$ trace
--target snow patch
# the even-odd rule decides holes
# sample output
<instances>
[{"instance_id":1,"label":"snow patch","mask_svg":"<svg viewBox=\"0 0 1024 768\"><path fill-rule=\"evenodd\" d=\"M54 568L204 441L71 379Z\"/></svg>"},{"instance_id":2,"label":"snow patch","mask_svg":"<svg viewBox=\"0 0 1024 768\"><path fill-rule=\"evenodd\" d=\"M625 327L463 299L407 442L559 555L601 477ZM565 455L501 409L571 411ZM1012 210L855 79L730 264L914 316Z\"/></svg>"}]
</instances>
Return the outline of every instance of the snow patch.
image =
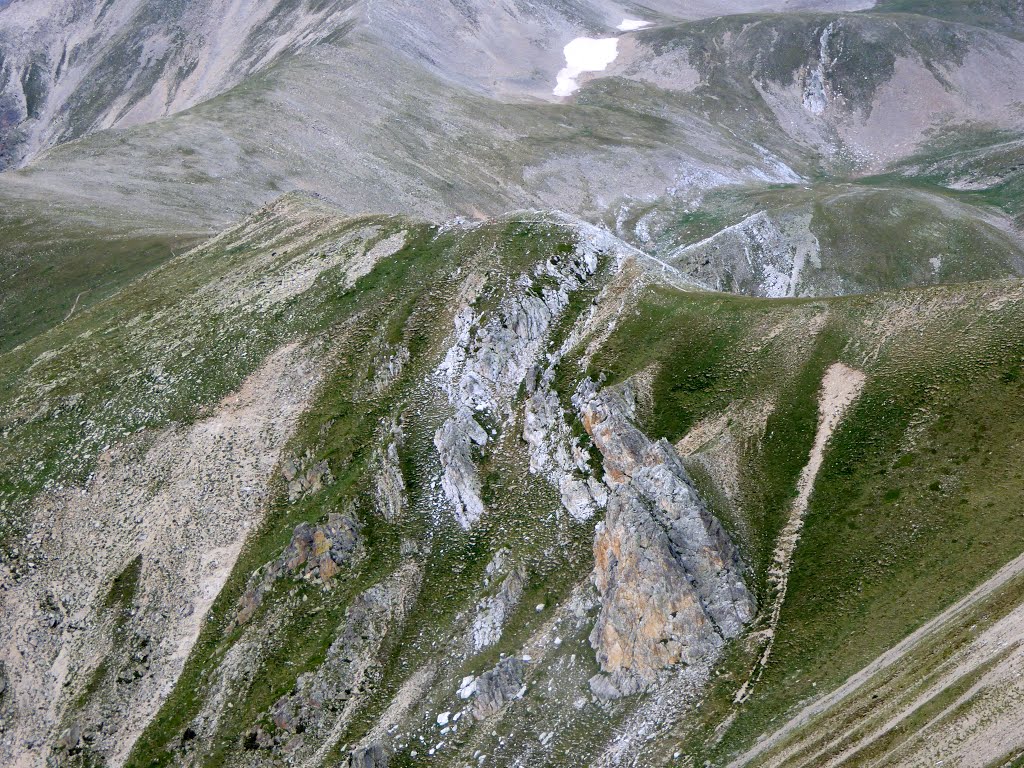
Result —
<instances>
[{"instance_id":1,"label":"snow patch","mask_svg":"<svg viewBox=\"0 0 1024 768\"><path fill-rule=\"evenodd\" d=\"M579 89L578 78L582 73L602 71L616 59L618 52L618 38L591 38L581 37L573 40L566 45L563 50L567 65L558 73L553 94L559 97L567 97Z\"/></svg>"},{"instance_id":2,"label":"snow patch","mask_svg":"<svg viewBox=\"0 0 1024 768\"><path fill-rule=\"evenodd\" d=\"M625 32L638 30L652 25L652 22L645 21L641 20L624 18L620 24L615 28Z\"/></svg>"}]
</instances>

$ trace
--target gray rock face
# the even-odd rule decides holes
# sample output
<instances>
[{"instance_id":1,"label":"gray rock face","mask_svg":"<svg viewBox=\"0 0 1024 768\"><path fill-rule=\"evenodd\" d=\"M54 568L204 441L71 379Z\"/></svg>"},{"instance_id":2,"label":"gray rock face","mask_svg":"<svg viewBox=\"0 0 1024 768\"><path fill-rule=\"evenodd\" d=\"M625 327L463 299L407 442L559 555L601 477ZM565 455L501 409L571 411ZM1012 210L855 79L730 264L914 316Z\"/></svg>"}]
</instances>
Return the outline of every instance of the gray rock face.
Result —
<instances>
[{"instance_id":1,"label":"gray rock face","mask_svg":"<svg viewBox=\"0 0 1024 768\"><path fill-rule=\"evenodd\" d=\"M810 228L811 216L790 215L777 221L761 211L701 241L673 250L665 259L715 290L736 292L772 298L780 298L801 295L802 277L807 267L821 267L820 246Z\"/></svg>"},{"instance_id":2,"label":"gray rock face","mask_svg":"<svg viewBox=\"0 0 1024 768\"><path fill-rule=\"evenodd\" d=\"M524 408L523 438L530 447L530 472L544 475L558 487L563 507L574 519L582 521L591 518L597 509L605 504L607 496L605 487L591 475L587 452L570 430L557 395L551 388L556 367L550 366L544 371L532 371L526 382L527 399Z\"/></svg>"},{"instance_id":3,"label":"gray rock face","mask_svg":"<svg viewBox=\"0 0 1024 768\"><path fill-rule=\"evenodd\" d=\"M482 487L473 456L474 449L480 449L487 445L488 435L477 421L472 411L466 408L459 408L453 417L446 421L435 435L434 442L443 467L442 489L453 507L456 519L463 528L468 528L484 515L484 507L481 495Z\"/></svg>"},{"instance_id":4,"label":"gray rock face","mask_svg":"<svg viewBox=\"0 0 1024 768\"><path fill-rule=\"evenodd\" d=\"M71 754L75 754L81 750L82 738L81 726L77 723L73 723L70 727L63 731L58 739L57 745L59 749L64 750Z\"/></svg>"},{"instance_id":5,"label":"gray rock face","mask_svg":"<svg viewBox=\"0 0 1024 768\"><path fill-rule=\"evenodd\" d=\"M388 578L360 594L347 609L343 625L319 667L298 677L294 691L280 698L271 709L272 720L280 732L276 740L286 743L287 734L304 735L310 745L321 744L338 724L345 722L368 691L372 690L379 668L379 656L382 645L389 634L399 631L412 605L422 574L416 565L406 564ZM294 749L306 749L303 744Z\"/></svg>"},{"instance_id":6,"label":"gray rock face","mask_svg":"<svg viewBox=\"0 0 1024 768\"><path fill-rule=\"evenodd\" d=\"M597 252L584 241L571 254L553 257L536 268L533 277L522 275L496 309L477 315L468 304L457 313L455 321L455 341L434 376L454 407L454 413L436 432L434 442L442 464L442 487L462 528L469 528L484 515L480 483L474 457L484 452L491 441L512 418L512 404L522 383L546 347L553 324L568 305L571 292L578 290L598 268Z\"/></svg>"},{"instance_id":7,"label":"gray rock face","mask_svg":"<svg viewBox=\"0 0 1024 768\"><path fill-rule=\"evenodd\" d=\"M590 639L607 679L591 681L595 694L606 696L634 694L656 681L661 671L675 665L705 662L716 655L726 639L737 636L754 615L756 605L742 578L744 567L728 535L703 504L672 447L665 441L653 442L632 423L631 394L597 390L590 382L574 398L585 426L604 457L605 479L610 491L605 521L598 525L595 540L595 582L603 605Z\"/></svg>"},{"instance_id":8,"label":"gray rock face","mask_svg":"<svg viewBox=\"0 0 1024 768\"><path fill-rule=\"evenodd\" d=\"M819 60L817 66L811 69L805 67L802 73L803 89L803 106L809 112L815 115L821 115L825 112L833 98L833 89L829 80L834 62L830 52L832 40L837 30L836 23L832 22L827 25L821 35L819 42Z\"/></svg>"},{"instance_id":9,"label":"gray rock face","mask_svg":"<svg viewBox=\"0 0 1024 768\"><path fill-rule=\"evenodd\" d=\"M521 600L527 575L521 565L509 570L505 562L509 554L507 550L499 550L487 567L486 587L499 580L500 585L495 593L486 597L478 604L472 627L471 649L476 652L492 645L500 639L505 623Z\"/></svg>"},{"instance_id":10,"label":"gray rock face","mask_svg":"<svg viewBox=\"0 0 1024 768\"><path fill-rule=\"evenodd\" d=\"M482 720L497 713L509 702L522 697L526 689L525 682L526 661L511 656L503 660L494 668L480 676L475 682L475 689L472 713L475 719Z\"/></svg>"},{"instance_id":11,"label":"gray rock face","mask_svg":"<svg viewBox=\"0 0 1024 768\"><path fill-rule=\"evenodd\" d=\"M349 768L387 768L390 762L390 755L380 743L376 742L368 746L356 749L350 753L348 763Z\"/></svg>"},{"instance_id":12,"label":"gray rock face","mask_svg":"<svg viewBox=\"0 0 1024 768\"><path fill-rule=\"evenodd\" d=\"M325 486L333 483L333 476L326 461L312 462L312 456L308 454L303 458L292 458L283 463L282 473L288 484L289 501L294 502L310 494L318 492Z\"/></svg>"},{"instance_id":13,"label":"gray rock face","mask_svg":"<svg viewBox=\"0 0 1024 768\"><path fill-rule=\"evenodd\" d=\"M234 621L237 626L249 621L262 602L263 598L277 580L288 573L326 584L357 556L360 539L360 529L357 521L349 515L330 513L326 524L315 526L304 523L296 526L291 541L279 557L257 570L250 578L245 591L239 601L238 612Z\"/></svg>"},{"instance_id":14,"label":"gray rock face","mask_svg":"<svg viewBox=\"0 0 1024 768\"><path fill-rule=\"evenodd\" d=\"M404 437L401 425L396 421L391 426L386 445L377 456L378 468L375 474L375 493L378 511L390 522L395 522L405 507L407 501L405 481L402 474L398 449Z\"/></svg>"}]
</instances>

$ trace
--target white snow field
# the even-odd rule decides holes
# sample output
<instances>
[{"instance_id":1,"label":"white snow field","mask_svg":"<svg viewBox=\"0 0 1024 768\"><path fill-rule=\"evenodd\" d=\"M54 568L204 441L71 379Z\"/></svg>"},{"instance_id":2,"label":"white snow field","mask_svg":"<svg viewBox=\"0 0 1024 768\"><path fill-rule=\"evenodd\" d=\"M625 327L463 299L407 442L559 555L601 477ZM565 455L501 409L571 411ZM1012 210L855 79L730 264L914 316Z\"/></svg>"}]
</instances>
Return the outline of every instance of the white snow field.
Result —
<instances>
[{"instance_id":1,"label":"white snow field","mask_svg":"<svg viewBox=\"0 0 1024 768\"><path fill-rule=\"evenodd\" d=\"M602 71L616 59L618 42L617 38L593 38L581 37L571 41L563 49L567 65L557 74L557 82L553 92L555 96L566 97L578 90L579 86L577 79L582 73Z\"/></svg>"}]
</instances>

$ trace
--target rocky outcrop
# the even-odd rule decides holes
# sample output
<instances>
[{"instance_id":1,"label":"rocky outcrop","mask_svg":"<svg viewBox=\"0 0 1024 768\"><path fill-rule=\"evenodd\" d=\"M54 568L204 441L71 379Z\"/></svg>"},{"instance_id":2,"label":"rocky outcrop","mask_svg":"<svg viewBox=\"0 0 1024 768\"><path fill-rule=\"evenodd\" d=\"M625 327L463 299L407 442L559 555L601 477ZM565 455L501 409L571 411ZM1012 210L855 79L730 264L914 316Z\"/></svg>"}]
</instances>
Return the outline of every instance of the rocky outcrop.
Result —
<instances>
[{"instance_id":1,"label":"rocky outcrop","mask_svg":"<svg viewBox=\"0 0 1024 768\"><path fill-rule=\"evenodd\" d=\"M443 469L441 483L443 492L453 507L456 520L464 528L468 528L484 515L484 506L481 495L482 485L477 472L474 453L486 447L489 437L470 409L459 408L453 417L447 420L435 434L434 441Z\"/></svg>"},{"instance_id":2,"label":"rocky outcrop","mask_svg":"<svg viewBox=\"0 0 1024 768\"><path fill-rule=\"evenodd\" d=\"M405 481L402 474L398 450L404 436L401 426L396 419L390 426L385 444L377 454L377 469L375 473L375 494L378 510L388 522L395 522L405 507L407 500Z\"/></svg>"},{"instance_id":3,"label":"rocky outcrop","mask_svg":"<svg viewBox=\"0 0 1024 768\"><path fill-rule=\"evenodd\" d=\"M65 751L70 755L75 755L82 751L82 731L81 726L77 723L73 723L61 733L57 740L56 746L59 751Z\"/></svg>"},{"instance_id":4,"label":"rocky outcrop","mask_svg":"<svg viewBox=\"0 0 1024 768\"><path fill-rule=\"evenodd\" d=\"M377 395L381 395L386 391L396 382L411 358L409 349L401 345L394 353L379 360L374 365L375 373L372 383L372 391Z\"/></svg>"},{"instance_id":5,"label":"rocky outcrop","mask_svg":"<svg viewBox=\"0 0 1024 768\"><path fill-rule=\"evenodd\" d=\"M599 696L610 697L638 692L656 681L663 670L678 664L697 664L716 656L726 639L736 637L755 612L755 602L743 579L744 566L728 535L703 504L676 454L666 441L652 442L633 422L632 396L629 389L599 391L592 382L586 382L574 398L585 426L604 458L605 480L610 489L605 521L598 525L595 540L595 583L601 598L601 612L589 639L605 676L592 680L591 687Z\"/></svg>"},{"instance_id":6,"label":"rocky outcrop","mask_svg":"<svg viewBox=\"0 0 1024 768\"><path fill-rule=\"evenodd\" d=\"M472 715L477 720L482 720L497 713L508 703L522 697L526 693L525 677L527 662L522 658L510 657L504 659L492 669L473 680L466 682L460 689L460 695L464 698L472 697Z\"/></svg>"},{"instance_id":7,"label":"rocky outcrop","mask_svg":"<svg viewBox=\"0 0 1024 768\"><path fill-rule=\"evenodd\" d=\"M376 742L365 747L358 748L350 753L348 761L348 768L388 768L390 761L390 754L382 744Z\"/></svg>"},{"instance_id":8,"label":"rocky outcrop","mask_svg":"<svg viewBox=\"0 0 1024 768\"><path fill-rule=\"evenodd\" d=\"M765 212L759 212L718 232L707 239L675 249L665 258L683 271L716 290L774 298L793 297L801 294L802 276L807 266L821 267L820 246L811 229L811 216L792 214L772 218Z\"/></svg>"},{"instance_id":9,"label":"rocky outcrop","mask_svg":"<svg viewBox=\"0 0 1024 768\"><path fill-rule=\"evenodd\" d=\"M598 268L597 251L589 241L581 240L570 253L553 255L535 268L532 275L521 274L495 308L477 314L472 305L484 287L479 278L470 278L476 284L467 292L469 300L457 313L455 319L455 340L434 377L447 395L455 413L436 431L434 442L442 464L442 487L460 525L468 529L485 513L475 461L513 418L512 404L529 371L546 348L554 322L568 306L571 293L579 289Z\"/></svg>"},{"instance_id":10,"label":"rocky outcrop","mask_svg":"<svg viewBox=\"0 0 1024 768\"><path fill-rule=\"evenodd\" d=\"M270 716L279 733L275 737L275 743L281 743L286 751L302 752L308 757L314 752L320 759L310 758L315 764L324 761L321 753L332 746L329 735L339 728L373 687L378 676L382 645L389 634L399 632L412 605L422 574L418 566L407 563L385 580L359 594L346 611L343 625L319 667L299 676L292 692L280 698L271 709ZM288 748L301 735L304 740Z\"/></svg>"},{"instance_id":11,"label":"rocky outcrop","mask_svg":"<svg viewBox=\"0 0 1024 768\"><path fill-rule=\"evenodd\" d=\"M838 31L836 22L831 22L824 29L819 40L819 59L817 65L812 68L803 67L801 73L803 84L803 107L809 112L818 116L823 115L834 98L833 88L830 82L834 60L830 52L832 41Z\"/></svg>"},{"instance_id":12,"label":"rocky outcrop","mask_svg":"<svg viewBox=\"0 0 1024 768\"><path fill-rule=\"evenodd\" d=\"M482 599L478 604L471 631L472 651L477 652L497 642L508 619L521 600L525 584L526 574L522 565L509 569L507 562L510 553L506 550L499 550L488 564L485 588L489 587L494 583L500 583L496 592Z\"/></svg>"},{"instance_id":13,"label":"rocky outcrop","mask_svg":"<svg viewBox=\"0 0 1024 768\"><path fill-rule=\"evenodd\" d=\"M566 421L561 402L552 387L555 371L555 364L544 370L534 369L526 379L527 398L524 407L523 437L530 448L530 472L547 477L558 489L563 507L577 521L589 520L598 509L606 504L607 495L605 486L592 475L588 452L579 439L573 435Z\"/></svg>"},{"instance_id":14,"label":"rocky outcrop","mask_svg":"<svg viewBox=\"0 0 1024 768\"><path fill-rule=\"evenodd\" d=\"M349 565L357 555L360 538L358 521L348 515L337 513L330 513L326 524L314 526L303 522L294 529L291 541L279 557L257 570L250 578L245 592L239 600L238 612L234 620L235 626L247 623L262 603L264 597L278 579L287 574L327 584L345 567Z\"/></svg>"},{"instance_id":15,"label":"rocky outcrop","mask_svg":"<svg viewBox=\"0 0 1024 768\"><path fill-rule=\"evenodd\" d=\"M326 583L338 573L339 568L352 559L359 541L359 526L357 521L350 516L331 512L325 525L313 526L303 522L296 527L291 541L279 560L285 569L306 579L316 579Z\"/></svg>"},{"instance_id":16,"label":"rocky outcrop","mask_svg":"<svg viewBox=\"0 0 1024 768\"><path fill-rule=\"evenodd\" d=\"M308 452L303 458L292 457L284 462L282 468L282 473L287 483L289 500L294 502L310 494L316 493L329 484L333 483L333 477L326 461L312 462L312 453Z\"/></svg>"}]
</instances>

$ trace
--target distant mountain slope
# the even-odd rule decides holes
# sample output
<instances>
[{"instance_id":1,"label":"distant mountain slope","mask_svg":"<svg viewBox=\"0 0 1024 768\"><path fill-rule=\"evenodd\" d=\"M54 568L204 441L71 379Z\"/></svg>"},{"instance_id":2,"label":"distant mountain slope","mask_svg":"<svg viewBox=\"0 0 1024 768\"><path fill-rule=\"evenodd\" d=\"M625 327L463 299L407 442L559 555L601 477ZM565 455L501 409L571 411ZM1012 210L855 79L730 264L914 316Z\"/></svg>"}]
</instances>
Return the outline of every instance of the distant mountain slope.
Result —
<instances>
[{"instance_id":1,"label":"distant mountain slope","mask_svg":"<svg viewBox=\"0 0 1024 768\"><path fill-rule=\"evenodd\" d=\"M659 254L662 258L711 288L741 294L774 297L846 295L933 284L963 282L1024 273L1022 242L1014 219L989 205L974 205L952 193L892 178L850 183L778 186L772 189L731 187L707 193L696 211L660 202L637 206L615 222L617 231L626 239Z\"/></svg>"},{"instance_id":2,"label":"distant mountain slope","mask_svg":"<svg viewBox=\"0 0 1024 768\"><path fill-rule=\"evenodd\" d=\"M913 199L937 215L936 226L923 232L924 216L875 220L871 237L841 238L835 258L806 293L834 293L1018 273L1014 227L988 208L994 204L1018 215L996 195L960 197L956 205L927 194L940 172L918 162L931 147L982 143L995 135L1008 148L1020 136L1021 66L1024 44L986 30L915 15L798 13L738 16L682 23L667 16L669 7L624 9L610 3L503 6L377 2L371 5L324 5L312 16L289 4L252 29L245 45L217 48L235 63L218 68L206 97L241 80L224 92L172 116L128 128L102 130L45 151L20 171L0 174L0 198L11 211L46 210L41 220L64 219L72 231L108 232L113 253L126 238L174 239L215 232L290 189L321 193L350 213L386 212L442 219L486 216L521 207L557 208L596 221L607 221L635 245L665 254L715 234L706 225L691 239L687 222L706 195L784 184L846 183L865 173L901 173L899 184L925 186ZM618 35L618 57L601 76L585 76L581 92L563 101L551 94L565 41L580 35ZM87 280L49 297L30 311L53 321L66 315L77 296L88 303L93 295ZM897 279L890 270L845 252L857 242L884 244L905 273ZM35 235L23 240L13 221L5 227L11 263L33 258ZM24 314L13 291L0 310L13 340L42 325L17 326ZM160 24L177 24L214 10L172 3L159 12ZM281 38L280 55L252 59L274 39L275 23L291 29L301 20L314 30ZM717 213L723 228L759 211L742 204ZM648 15L654 28L619 34L617 19ZM3 14L21 20L36 4L19 0ZM949 267L977 244L981 249L975 263ZM322 35L332 20L346 19L338 34ZM141 39L161 26L128 26ZM37 275L38 266L11 267L11 274ZM722 5L686 6L695 17ZM1007 168L1006 150L988 164ZM190 51L208 37L198 36L179 50ZM945 270L932 268L931 259L945 259ZM124 21L141 25L142 10Z\"/></svg>"},{"instance_id":3,"label":"distant mountain slope","mask_svg":"<svg viewBox=\"0 0 1024 768\"><path fill-rule=\"evenodd\" d=\"M433 68L437 74L490 91L520 93L531 90L550 93L536 78L536 64L560 67L559 36L574 26L582 30L611 29L628 11L687 18L777 8L779 1L751 0L740 4L715 1L689 4L681 10L675 3L624 4L612 1L499 5L489 3L407 2L400 0L258 0L254 2L165 0L14 0L0 13L0 168L16 167L45 149L102 129L147 123L206 101L281 60L343 36L357 21L381 28L380 42ZM850 0L843 3L805 1L786 10L821 7L838 10L871 4Z\"/></svg>"},{"instance_id":4,"label":"distant mountain slope","mask_svg":"<svg viewBox=\"0 0 1024 768\"><path fill-rule=\"evenodd\" d=\"M993 29L1001 33L1024 39L1024 9L1018 0L960 0L956 2L946 2L942 0L879 0L875 8L883 13L887 11L928 15L947 20Z\"/></svg>"},{"instance_id":5,"label":"distant mountain slope","mask_svg":"<svg viewBox=\"0 0 1024 768\"><path fill-rule=\"evenodd\" d=\"M575 35L594 34L596 18L556 18L536 45L523 39L542 20L492 19L511 30L500 37L476 20L442 18L424 28L439 35L433 46L402 36L398 17L375 5L347 35L280 62L215 100L179 116L131 130L104 132L41 157L28 168L24 180L54 195L85 189L87 173L95 202L173 218L209 218L215 228L283 190L298 187L325 194L352 211L383 210L424 214L492 212L539 203L590 215L631 197L692 195L705 188L746 181L786 182L812 175L877 172L915 152L937 133L966 126L1019 132L1022 120L1012 106L1024 97L1016 72L1024 58L1024 44L975 29L916 17L776 15L669 25L622 35L620 57L574 99L558 106L550 92L561 63L560 45ZM515 71L500 71L482 60L531 62Z\"/></svg>"},{"instance_id":6,"label":"distant mountain slope","mask_svg":"<svg viewBox=\"0 0 1024 768\"><path fill-rule=\"evenodd\" d=\"M16 0L0 13L0 166L15 166L48 148L98 130L145 123L201 103L235 85L281 58L343 32L352 19L353 0L340 0L317 4L263 0L241 4L230 0L210 2L130 0L122 3L109 0Z\"/></svg>"}]
</instances>

